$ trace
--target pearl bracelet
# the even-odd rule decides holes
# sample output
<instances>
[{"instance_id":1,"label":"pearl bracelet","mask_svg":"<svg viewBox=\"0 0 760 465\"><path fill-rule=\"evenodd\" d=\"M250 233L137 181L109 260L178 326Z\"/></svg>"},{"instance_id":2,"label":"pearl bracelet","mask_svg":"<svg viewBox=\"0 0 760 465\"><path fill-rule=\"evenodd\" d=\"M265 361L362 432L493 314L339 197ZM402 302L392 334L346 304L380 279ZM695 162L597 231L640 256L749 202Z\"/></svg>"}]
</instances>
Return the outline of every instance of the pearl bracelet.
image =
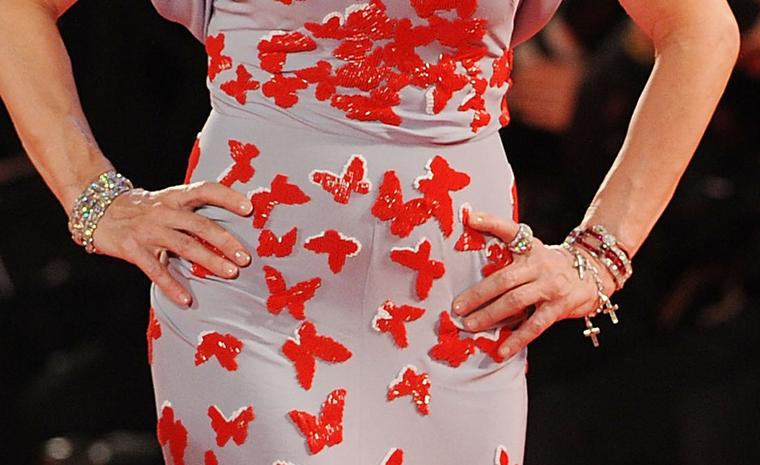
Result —
<instances>
[{"instance_id":1,"label":"pearl bracelet","mask_svg":"<svg viewBox=\"0 0 760 465\"><path fill-rule=\"evenodd\" d=\"M131 181L114 170L110 170L103 173L82 192L75 202L70 215L68 223L69 230L75 243L83 246L88 253L96 253L97 251L93 245L94 233L98 223L106 209L117 196L133 188Z\"/></svg>"}]
</instances>

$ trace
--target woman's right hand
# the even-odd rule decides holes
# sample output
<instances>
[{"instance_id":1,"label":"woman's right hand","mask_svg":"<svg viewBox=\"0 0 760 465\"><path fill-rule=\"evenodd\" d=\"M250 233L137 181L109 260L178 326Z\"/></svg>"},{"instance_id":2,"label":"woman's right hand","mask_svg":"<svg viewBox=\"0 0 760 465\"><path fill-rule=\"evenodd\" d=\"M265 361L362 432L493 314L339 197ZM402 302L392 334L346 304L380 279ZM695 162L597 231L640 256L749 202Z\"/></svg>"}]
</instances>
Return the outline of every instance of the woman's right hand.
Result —
<instances>
[{"instance_id":1,"label":"woman's right hand","mask_svg":"<svg viewBox=\"0 0 760 465\"><path fill-rule=\"evenodd\" d=\"M170 298L181 306L189 306L192 300L190 293L169 272L161 255L168 251L204 267L220 277L235 278L239 272L238 266L247 266L251 261L251 255L233 235L211 219L194 212L196 208L208 204L224 208L241 216L249 216L252 211L252 204L245 195L217 182L209 181L200 181L190 184L173 186L157 191L151 191L135 188L116 197L99 221L93 239L93 244L99 253L127 260L137 266ZM201 243L198 239L205 241L219 250L225 257L220 256Z\"/></svg>"}]
</instances>

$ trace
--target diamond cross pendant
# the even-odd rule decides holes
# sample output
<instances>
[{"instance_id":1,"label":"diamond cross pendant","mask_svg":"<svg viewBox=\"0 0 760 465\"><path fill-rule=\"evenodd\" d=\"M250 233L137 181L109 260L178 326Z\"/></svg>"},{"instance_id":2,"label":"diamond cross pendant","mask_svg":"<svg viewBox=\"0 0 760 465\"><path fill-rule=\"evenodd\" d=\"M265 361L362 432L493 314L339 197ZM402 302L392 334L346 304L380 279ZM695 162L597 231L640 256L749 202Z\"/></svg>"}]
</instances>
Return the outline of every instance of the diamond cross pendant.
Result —
<instances>
[{"instance_id":1,"label":"diamond cross pendant","mask_svg":"<svg viewBox=\"0 0 760 465\"><path fill-rule=\"evenodd\" d=\"M600 298L602 302L601 308L603 313L609 315L613 324L618 324L619 321L616 312L619 308L617 304L613 304L608 297L602 294Z\"/></svg>"},{"instance_id":2,"label":"diamond cross pendant","mask_svg":"<svg viewBox=\"0 0 760 465\"><path fill-rule=\"evenodd\" d=\"M594 326L589 317L585 315L584 319L585 319L586 330L584 330L583 335L590 338L594 347L599 347L598 334L600 334L600 328Z\"/></svg>"}]
</instances>

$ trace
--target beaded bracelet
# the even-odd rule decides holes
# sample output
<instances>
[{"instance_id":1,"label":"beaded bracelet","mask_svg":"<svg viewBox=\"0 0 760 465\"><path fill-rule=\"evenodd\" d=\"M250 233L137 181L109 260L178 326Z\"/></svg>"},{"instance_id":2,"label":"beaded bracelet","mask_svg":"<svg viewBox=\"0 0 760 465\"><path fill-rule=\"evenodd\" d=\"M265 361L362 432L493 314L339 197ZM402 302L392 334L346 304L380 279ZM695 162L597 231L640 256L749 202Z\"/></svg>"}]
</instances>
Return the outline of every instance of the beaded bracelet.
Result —
<instances>
[{"instance_id":1,"label":"beaded bracelet","mask_svg":"<svg viewBox=\"0 0 760 465\"><path fill-rule=\"evenodd\" d=\"M591 318L603 313L609 315L613 324L618 324L619 321L616 312L619 307L611 302L610 298L605 294L603 283L599 275L599 271L596 266L589 262L586 258L574 245L568 243L564 243L560 246L569 251L575 258L573 266L577 271L580 280L585 280L585 269L590 270L595 282L597 293L598 304L592 312L584 316L585 329L583 335L590 338L594 347L599 347L598 336L601 332L600 328L593 325Z\"/></svg>"},{"instance_id":2,"label":"beaded bracelet","mask_svg":"<svg viewBox=\"0 0 760 465\"><path fill-rule=\"evenodd\" d=\"M114 170L109 170L99 175L97 179L88 186L76 200L72 209L68 223L69 230L75 243L83 246L88 253L97 253L93 243L95 230L106 209L117 196L133 188L131 181Z\"/></svg>"},{"instance_id":3,"label":"beaded bracelet","mask_svg":"<svg viewBox=\"0 0 760 465\"><path fill-rule=\"evenodd\" d=\"M615 284L616 290L620 290L631 276L633 272L629 254L619 245L617 239L603 226L598 224L588 228L576 228L569 234L565 240L567 244L580 246L601 263L609 270Z\"/></svg>"}]
</instances>

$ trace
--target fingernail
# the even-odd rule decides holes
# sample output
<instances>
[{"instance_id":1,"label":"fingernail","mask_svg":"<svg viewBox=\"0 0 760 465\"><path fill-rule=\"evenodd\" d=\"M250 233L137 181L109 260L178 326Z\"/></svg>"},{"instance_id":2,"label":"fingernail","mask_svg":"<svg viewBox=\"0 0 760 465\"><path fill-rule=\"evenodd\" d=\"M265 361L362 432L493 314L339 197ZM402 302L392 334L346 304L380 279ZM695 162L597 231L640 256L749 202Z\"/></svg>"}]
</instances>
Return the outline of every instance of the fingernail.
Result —
<instances>
[{"instance_id":1,"label":"fingernail","mask_svg":"<svg viewBox=\"0 0 760 465\"><path fill-rule=\"evenodd\" d=\"M224 266L223 267L226 274L230 276L234 276L238 271L238 268L233 264L229 262L225 262Z\"/></svg>"},{"instance_id":2,"label":"fingernail","mask_svg":"<svg viewBox=\"0 0 760 465\"><path fill-rule=\"evenodd\" d=\"M189 305L191 301L191 297L187 294L180 294L180 299L182 303L186 306L190 306Z\"/></svg>"},{"instance_id":3,"label":"fingernail","mask_svg":"<svg viewBox=\"0 0 760 465\"><path fill-rule=\"evenodd\" d=\"M484 219L482 215L475 213L476 214L471 214L470 218L472 222L477 223L479 224L483 222Z\"/></svg>"},{"instance_id":4,"label":"fingernail","mask_svg":"<svg viewBox=\"0 0 760 465\"><path fill-rule=\"evenodd\" d=\"M234 253L235 258L240 265L245 265L249 263L251 259L251 256L243 250L239 250Z\"/></svg>"},{"instance_id":5,"label":"fingernail","mask_svg":"<svg viewBox=\"0 0 760 465\"><path fill-rule=\"evenodd\" d=\"M457 302L455 303L454 303L452 308L455 313L458 314L460 313L463 307L462 303L461 302Z\"/></svg>"},{"instance_id":6,"label":"fingernail","mask_svg":"<svg viewBox=\"0 0 760 465\"><path fill-rule=\"evenodd\" d=\"M507 358L510 356L511 352L511 348L507 346L499 349L499 355L503 358Z\"/></svg>"},{"instance_id":7,"label":"fingernail","mask_svg":"<svg viewBox=\"0 0 760 465\"><path fill-rule=\"evenodd\" d=\"M243 213L249 213L252 208L252 204L249 202L245 202L247 203L241 203L239 206L240 211Z\"/></svg>"},{"instance_id":8,"label":"fingernail","mask_svg":"<svg viewBox=\"0 0 760 465\"><path fill-rule=\"evenodd\" d=\"M472 330L474 330L477 326L477 320L476 318L472 318L470 319L466 319L464 323L466 328Z\"/></svg>"}]
</instances>

